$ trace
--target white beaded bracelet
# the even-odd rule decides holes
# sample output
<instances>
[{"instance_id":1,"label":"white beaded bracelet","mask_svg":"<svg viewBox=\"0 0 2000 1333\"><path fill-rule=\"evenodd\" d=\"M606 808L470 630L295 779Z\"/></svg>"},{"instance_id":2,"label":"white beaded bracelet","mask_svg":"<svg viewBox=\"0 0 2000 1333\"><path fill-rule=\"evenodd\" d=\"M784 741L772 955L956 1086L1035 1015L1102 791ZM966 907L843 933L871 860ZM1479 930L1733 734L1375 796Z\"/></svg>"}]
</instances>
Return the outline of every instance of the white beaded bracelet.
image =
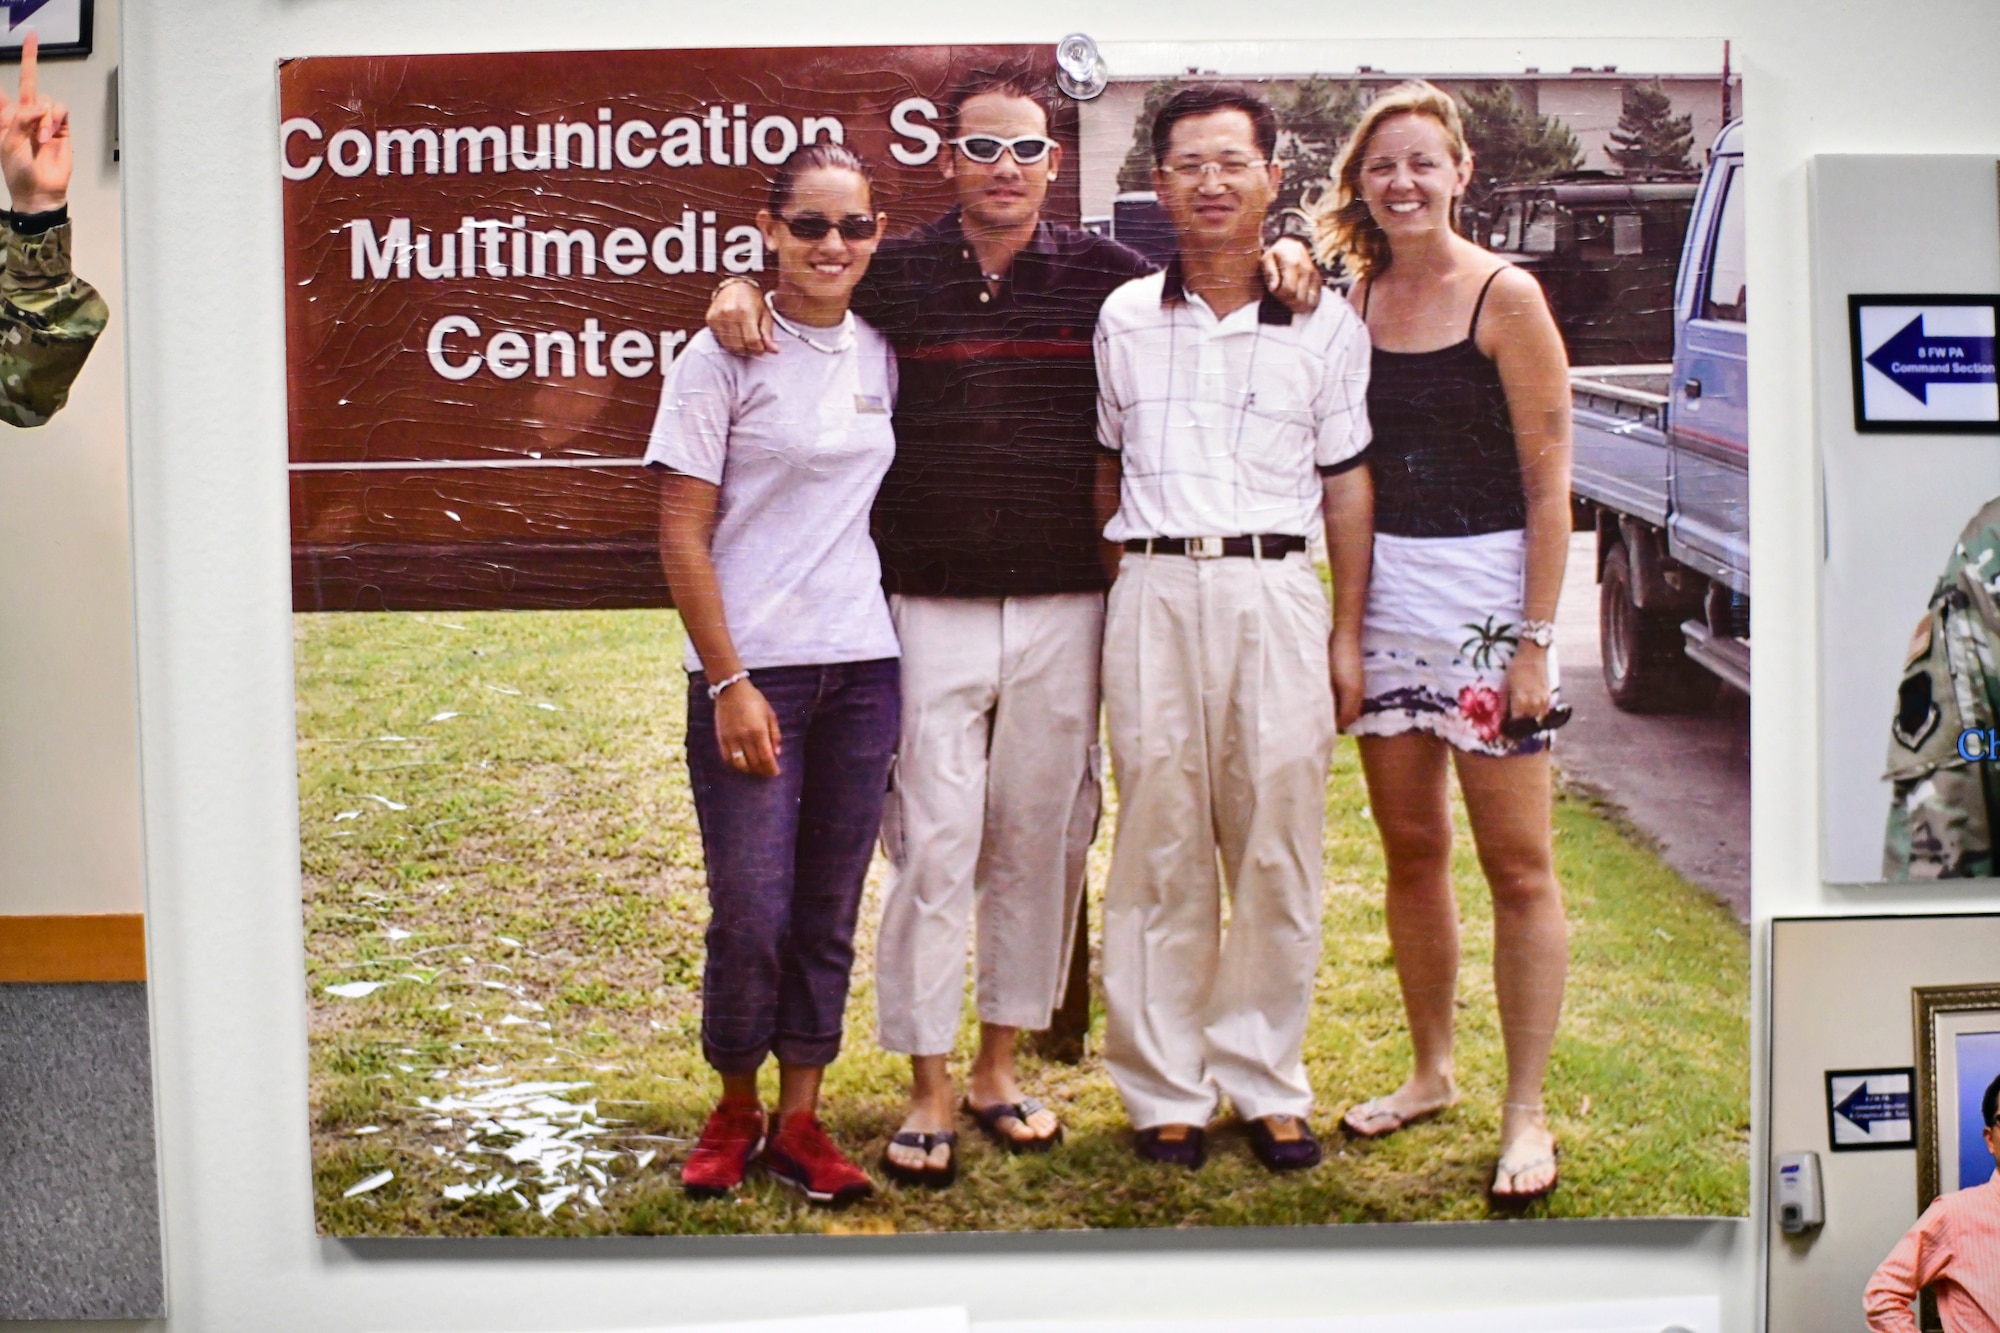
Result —
<instances>
[{"instance_id":1,"label":"white beaded bracelet","mask_svg":"<svg viewBox=\"0 0 2000 1333\"><path fill-rule=\"evenodd\" d=\"M743 669L707 687L707 694L711 702L718 700L721 694L734 685L749 679L751 674L748 669Z\"/></svg>"}]
</instances>

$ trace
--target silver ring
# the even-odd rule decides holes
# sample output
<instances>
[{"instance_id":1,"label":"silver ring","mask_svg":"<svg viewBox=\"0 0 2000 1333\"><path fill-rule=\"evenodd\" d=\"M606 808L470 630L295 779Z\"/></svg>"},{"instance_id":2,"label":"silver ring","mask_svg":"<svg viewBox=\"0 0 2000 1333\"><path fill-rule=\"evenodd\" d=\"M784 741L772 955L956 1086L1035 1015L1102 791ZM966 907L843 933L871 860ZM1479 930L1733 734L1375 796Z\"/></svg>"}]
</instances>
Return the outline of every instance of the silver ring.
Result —
<instances>
[{"instance_id":1,"label":"silver ring","mask_svg":"<svg viewBox=\"0 0 2000 1333\"><path fill-rule=\"evenodd\" d=\"M739 749L731 752L732 761L741 763L745 758L745 752Z\"/></svg>"}]
</instances>

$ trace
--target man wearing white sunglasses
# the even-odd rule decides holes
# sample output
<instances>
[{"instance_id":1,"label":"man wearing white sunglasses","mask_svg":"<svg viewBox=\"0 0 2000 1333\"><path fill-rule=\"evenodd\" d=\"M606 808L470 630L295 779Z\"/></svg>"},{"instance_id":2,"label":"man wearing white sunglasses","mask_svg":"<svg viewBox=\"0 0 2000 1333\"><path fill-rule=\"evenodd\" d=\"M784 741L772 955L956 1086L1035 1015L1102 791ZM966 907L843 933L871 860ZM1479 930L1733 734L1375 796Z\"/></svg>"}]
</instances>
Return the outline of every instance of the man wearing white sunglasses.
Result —
<instances>
[{"instance_id":1,"label":"man wearing white sunglasses","mask_svg":"<svg viewBox=\"0 0 2000 1333\"><path fill-rule=\"evenodd\" d=\"M881 245L852 307L887 336L900 354L896 457L875 504L872 523L902 649L904 724L883 838L896 872L885 901L877 950L878 1036L885 1048L912 1056L911 1106L883 1161L889 1175L902 1183L944 1185L955 1175L954 1092L948 1061L960 1025L968 927L976 918L979 1049L968 1073L964 1104L985 1133L1010 1151L1046 1151L1062 1136L1058 1116L1019 1087L1015 1050L1018 1031L1046 1029L1064 986L1099 808L1098 709L1105 575L1093 505L1097 384L1090 340L1105 296L1152 265L1119 243L1041 217L1048 190L1063 168L1063 151L1050 135L1049 76L1021 67L977 73L949 97L942 168L958 204L943 218ZM719 288L707 321L725 347L747 354L767 349L770 325L753 287L739 280ZM1282 243L1266 277L1301 312L1315 304L1321 280L1302 244Z\"/></svg>"}]
</instances>

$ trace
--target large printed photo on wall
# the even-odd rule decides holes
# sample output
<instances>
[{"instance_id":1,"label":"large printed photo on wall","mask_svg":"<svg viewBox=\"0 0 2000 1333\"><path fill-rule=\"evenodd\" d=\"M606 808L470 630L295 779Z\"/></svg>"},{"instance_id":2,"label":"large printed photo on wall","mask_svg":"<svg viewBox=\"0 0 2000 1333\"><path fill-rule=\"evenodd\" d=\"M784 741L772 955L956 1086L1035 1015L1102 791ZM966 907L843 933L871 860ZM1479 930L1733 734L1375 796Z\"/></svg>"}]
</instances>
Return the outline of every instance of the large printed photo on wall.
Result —
<instances>
[{"instance_id":1,"label":"large printed photo on wall","mask_svg":"<svg viewBox=\"0 0 2000 1333\"><path fill-rule=\"evenodd\" d=\"M280 69L299 786L317 1226L328 1235L898 1232L1745 1214L1748 1184L1748 574L1742 91L1723 42L1106 47L1102 89L1060 87L1054 45L299 58Z\"/></svg>"},{"instance_id":2,"label":"large printed photo on wall","mask_svg":"<svg viewBox=\"0 0 2000 1333\"><path fill-rule=\"evenodd\" d=\"M1829 882L1885 885L1995 877L1994 825L2000 790L1994 762L2000 747L1995 561L2000 555L2000 387L1994 356L2000 297L1993 289L1992 161L1909 155L1814 164L1817 285L1827 331L1845 334L1836 357L1830 338L1821 344L1822 383L1852 410L1824 411L1819 425L1824 537L1821 555L1821 766L1823 871ZM1911 237L1922 280L1903 269L1880 273L1856 203L1917 182L1961 194L1942 196L1933 223Z\"/></svg>"}]
</instances>

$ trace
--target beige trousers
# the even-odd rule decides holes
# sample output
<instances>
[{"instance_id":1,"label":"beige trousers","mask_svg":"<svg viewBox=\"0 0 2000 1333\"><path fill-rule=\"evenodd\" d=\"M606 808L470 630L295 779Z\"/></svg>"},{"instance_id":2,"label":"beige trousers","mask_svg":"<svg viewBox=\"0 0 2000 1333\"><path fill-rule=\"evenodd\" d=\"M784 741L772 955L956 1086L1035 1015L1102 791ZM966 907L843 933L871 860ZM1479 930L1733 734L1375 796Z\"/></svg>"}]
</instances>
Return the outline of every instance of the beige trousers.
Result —
<instances>
[{"instance_id":1,"label":"beige trousers","mask_svg":"<svg viewBox=\"0 0 2000 1333\"><path fill-rule=\"evenodd\" d=\"M1096 592L992 599L892 597L891 610L902 647L902 732L892 790L885 807L883 841L894 872L884 903L876 956L878 1040L889 1051L920 1055L949 1054L955 1043L964 1000L968 927L976 920L976 1010L982 1022L1031 1029L1046 1028L1060 996L1099 812L1098 685L1105 598Z\"/></svg>"},{"instance_id":2,"label":"beige trousers","mask_svg":"<svg viewBox=\"0 0 2000 1333\"><path fill-rule=\"evenodd\" d=\"M1105 636L1104 688L1119 804L1116 841L1106 894L1103 976L1108 1019L1106 1063L1135 1128L1208 1122L1225 1096L1243 1118L1308 1113L1312 1100L1301 1053L1320 952L1325 798L1335 724L1329 667L1329 606L1314 568L1304 553L1270 560L1127 554L1109 599Z\"/></svg>"}]
</instances>

